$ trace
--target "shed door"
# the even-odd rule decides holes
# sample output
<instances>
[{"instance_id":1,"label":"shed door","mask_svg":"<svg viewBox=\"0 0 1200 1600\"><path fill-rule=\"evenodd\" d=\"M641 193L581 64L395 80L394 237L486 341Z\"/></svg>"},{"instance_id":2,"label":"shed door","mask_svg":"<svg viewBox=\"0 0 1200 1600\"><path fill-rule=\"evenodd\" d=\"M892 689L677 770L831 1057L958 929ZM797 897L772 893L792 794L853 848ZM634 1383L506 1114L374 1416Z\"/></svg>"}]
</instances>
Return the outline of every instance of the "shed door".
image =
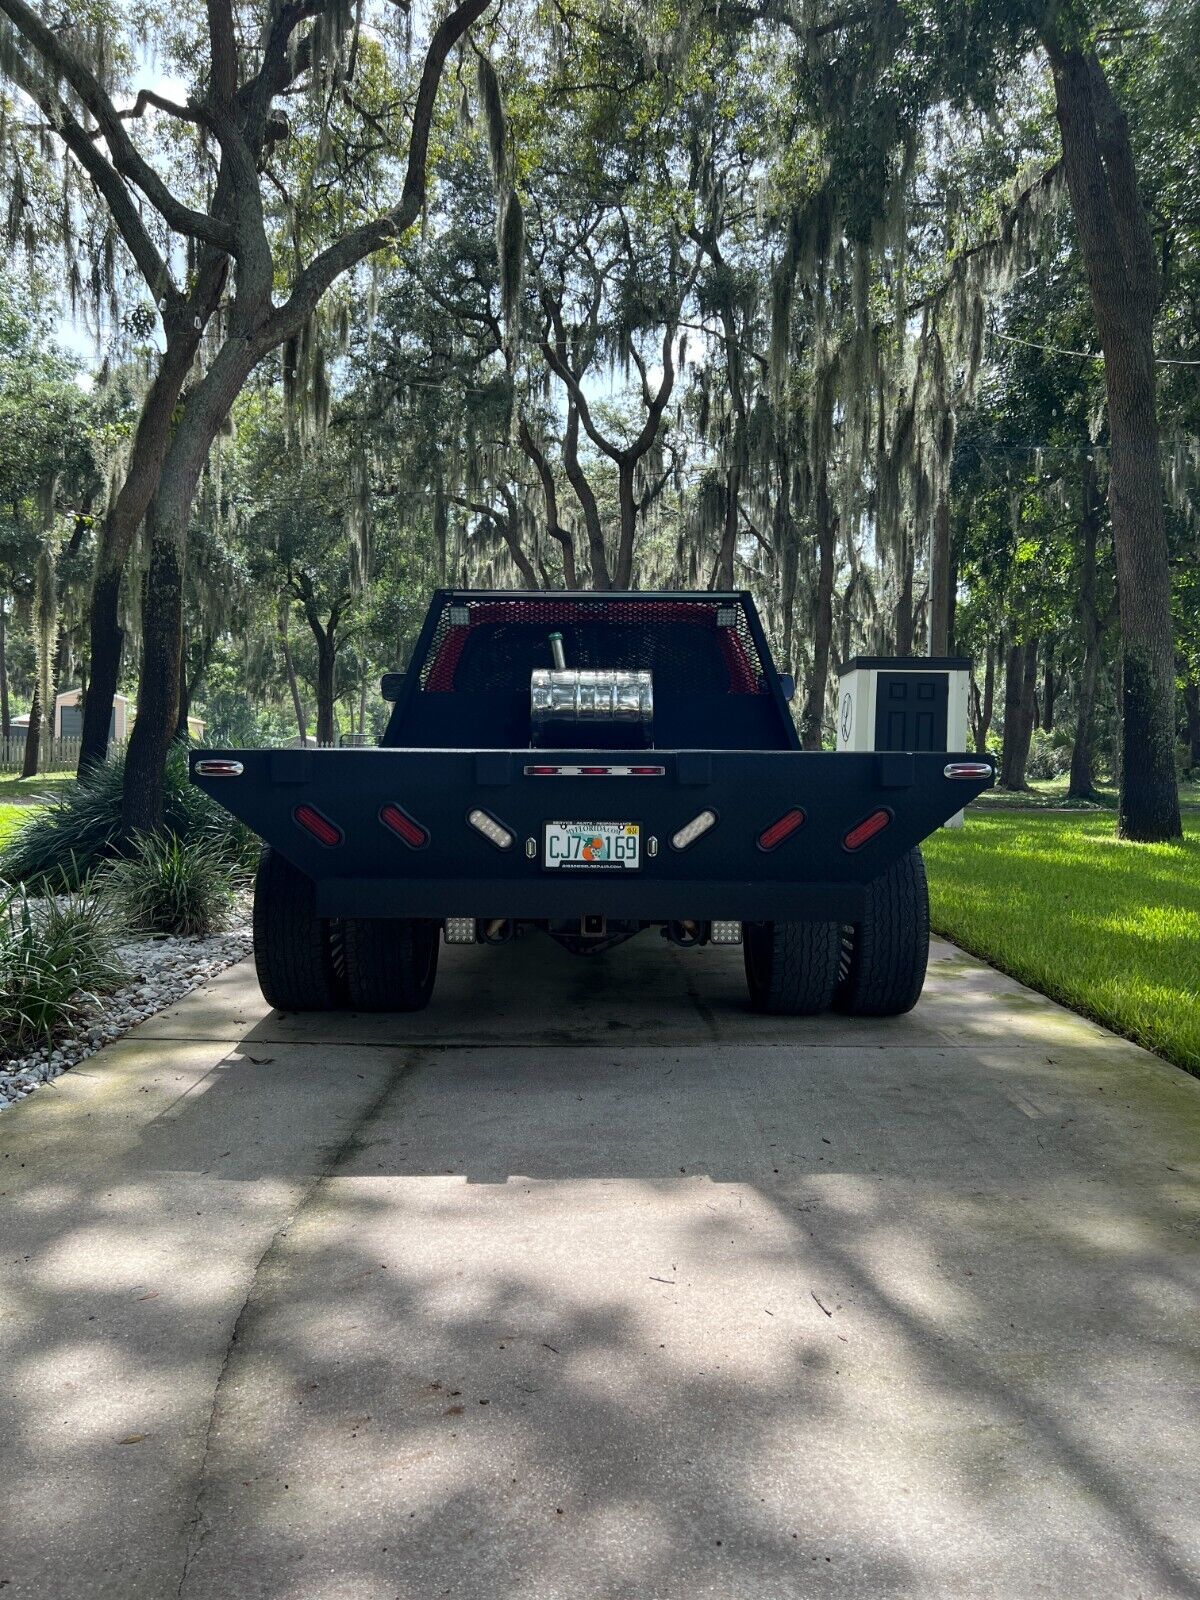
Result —
<instances>
[{"instance_id":1,"label":"shed door","mask_svg":"<svg viewBox=\"0 0 1200 1600\"><path fill-rule=\"evenodd\" d=\"M877 681L875 743L876 750L935 751L947 749L948 673L922 671L918 672L879 672Z\"/></svg>"}]
</instances>

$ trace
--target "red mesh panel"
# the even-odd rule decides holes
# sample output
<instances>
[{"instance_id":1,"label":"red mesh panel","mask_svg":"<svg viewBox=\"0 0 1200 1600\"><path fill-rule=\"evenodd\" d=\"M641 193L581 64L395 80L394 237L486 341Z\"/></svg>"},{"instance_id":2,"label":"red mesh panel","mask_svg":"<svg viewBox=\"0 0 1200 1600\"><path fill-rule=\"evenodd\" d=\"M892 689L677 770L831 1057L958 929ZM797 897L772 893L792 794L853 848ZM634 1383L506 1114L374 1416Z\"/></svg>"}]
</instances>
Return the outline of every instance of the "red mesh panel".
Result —
<instances>
[{"instance_id":1,"label":"red mesh panel","mask_svg":"<svg viewBox=\"0 0 1200 1600\"><path fill-rule=\"evenodd\" d=\"M429 671L424 687L427 692L453 692L454 675L470 629L466 626L452 626L443 638Z\"/></svg>"},{"instance_id":2,"label":"red mesh panel","mask_svg":"<svg viewBox=\"0 0 1200 1600\"><path fill-rule=\"evenodd\" d=\"M761 694L757 656L740 606L730 601L689 600L580 602L556 597L544 599L452 601L453 609L468 609L469 623L449 623L447 606L432 646L423 685L426 692L453 693L458 669L471 630L488 625L524 625L550 628L575 623L641 627L659 624L684 624L717 631L719 651L726 670L729 694ZM735 610L737 624L717 627L717 610Z\"/></svg>"}]
</instances>

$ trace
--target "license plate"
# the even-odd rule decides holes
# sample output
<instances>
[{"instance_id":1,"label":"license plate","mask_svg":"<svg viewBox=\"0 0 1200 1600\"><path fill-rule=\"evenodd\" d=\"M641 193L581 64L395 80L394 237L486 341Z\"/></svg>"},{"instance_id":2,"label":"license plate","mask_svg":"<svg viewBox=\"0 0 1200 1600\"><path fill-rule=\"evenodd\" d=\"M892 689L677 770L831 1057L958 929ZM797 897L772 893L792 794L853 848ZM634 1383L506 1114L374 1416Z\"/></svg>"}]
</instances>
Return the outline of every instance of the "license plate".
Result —
<instances>
[{"instance_id":1,"label":"license plate","mask_svg":"<svg viewBox=\"0 0 1200 1600\"><path fill-rule=\"evenodd\" d=\"M543 862L546 869L587 870L637 870L640 865L640 824L624 822L588 822L562 821L545 823Z\"/></svg>"}]
</instances>

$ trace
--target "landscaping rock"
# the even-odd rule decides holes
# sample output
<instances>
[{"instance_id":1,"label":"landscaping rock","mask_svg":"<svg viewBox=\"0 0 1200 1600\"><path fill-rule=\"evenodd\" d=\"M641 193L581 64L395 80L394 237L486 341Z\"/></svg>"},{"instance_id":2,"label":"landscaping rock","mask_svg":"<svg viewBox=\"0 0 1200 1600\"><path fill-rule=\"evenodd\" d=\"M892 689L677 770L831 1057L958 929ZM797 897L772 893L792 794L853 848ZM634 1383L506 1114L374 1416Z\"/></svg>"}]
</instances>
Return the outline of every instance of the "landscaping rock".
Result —
<instances>
[{"instance_id":1,"label":"landscaping rock","mask_svg":"<svg viewBox=\"0 0 1200 1600\"><path fill-rule=\"evenodd\" d=\"M39 1086L50 1081L230 965L244 958L251 950L251 931L248 916L223 933L199 938L159 938L124 941L117 946L118 958L131 977L124 986L90 1006L78 1017L73 1027L44 1046L7 1059L0 1056L0 1112L23 1098Z\"/></svg>"}]
</instances>

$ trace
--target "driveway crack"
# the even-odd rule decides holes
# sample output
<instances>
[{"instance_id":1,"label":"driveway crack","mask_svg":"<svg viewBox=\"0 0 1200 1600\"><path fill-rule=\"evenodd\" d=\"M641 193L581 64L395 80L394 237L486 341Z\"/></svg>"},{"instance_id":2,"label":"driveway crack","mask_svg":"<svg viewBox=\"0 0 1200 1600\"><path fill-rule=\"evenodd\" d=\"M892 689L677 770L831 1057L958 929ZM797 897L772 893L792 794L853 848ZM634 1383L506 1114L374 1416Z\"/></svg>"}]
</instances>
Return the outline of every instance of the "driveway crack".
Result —
<instances>
[{"instance_id":1,"label":"driveway crack","mask_svg":"<svg viewBox=\"0 0 1200 1600\"><path fill-rule=\"evenodd\" d=\"M213 1528L205 1507L209 1489L209 1465L217 1429L222 1394L235 1352L250 1322L262 1276L273 1255L324 1186L362 1148L365 1137L403 1083L421 1062L419 1052L393 1065L380 1089L356 1116L342 1140L330 1150L326 1161L307 1183L297 1201L273 1234L255 1263L223 1353L214 1386L201 1454L194 1478L190 1511L185 1524L186 1539L183 1563L176 1591L177 1600L183 1600L190 1573Z\"/></svg>"}]
</instances>

